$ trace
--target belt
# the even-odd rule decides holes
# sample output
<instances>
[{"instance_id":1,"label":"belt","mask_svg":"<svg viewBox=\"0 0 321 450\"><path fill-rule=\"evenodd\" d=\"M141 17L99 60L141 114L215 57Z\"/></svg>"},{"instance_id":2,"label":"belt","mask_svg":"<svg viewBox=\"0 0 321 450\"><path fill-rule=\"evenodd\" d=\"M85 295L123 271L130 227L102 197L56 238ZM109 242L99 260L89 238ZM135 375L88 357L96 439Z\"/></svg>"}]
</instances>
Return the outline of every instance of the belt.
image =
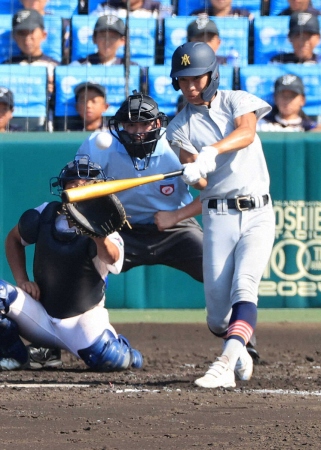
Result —
<instances>
[{"instance_id":1,"label":"belt","mask_svg":"<svg viewBox=\"0 0 321 450\"><path fill-rule=\"evenodd\" d=\"M239 196L235 198L231 199L210 199L208 203L208 208L218 209L217 208L218 201L226 200L227 202L228 209L236 209L239 211L244 211L255 208L255 198L248 195L249 196ZM265 205L269 202L269 197L267 194L262 196L264 206Z\"/></svg>"}]
</instances>

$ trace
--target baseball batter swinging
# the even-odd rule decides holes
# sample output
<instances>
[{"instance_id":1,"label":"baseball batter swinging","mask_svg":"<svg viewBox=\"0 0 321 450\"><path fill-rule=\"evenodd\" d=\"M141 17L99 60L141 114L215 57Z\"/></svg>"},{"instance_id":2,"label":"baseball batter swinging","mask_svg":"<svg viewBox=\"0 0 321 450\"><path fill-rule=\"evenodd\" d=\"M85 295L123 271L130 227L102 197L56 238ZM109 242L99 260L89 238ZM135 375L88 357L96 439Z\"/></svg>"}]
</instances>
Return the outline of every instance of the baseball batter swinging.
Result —
<instances>
[{"instance_id":1,"label":"baseball batter swinging","mask_svg":"<svg viewBox=\"0 0 321 450\"><path fill-rule=\"evenodd\" d=\"M272 109L267 103L256 97L243 91L219 90L219 68L214 51L205 43L199 42L180 45L173 54L171 75L173 87L177 90L181 89L187 101L186 107L167 126L167 138L184 165L183 181L201 190L202 214L204 232L203 255L203 266L208 328L213 334L224 339L223 352L210 366L205 375L195 381L195 385L206 388L232 388L236 387L235 376L244 381L251 379L254 363L245 348L254 331L257 319L258 286L272 249L275 233L275 221L269 189L269 176L260 140L256 133L256 122Z\"/></svg>"}]
</instances>

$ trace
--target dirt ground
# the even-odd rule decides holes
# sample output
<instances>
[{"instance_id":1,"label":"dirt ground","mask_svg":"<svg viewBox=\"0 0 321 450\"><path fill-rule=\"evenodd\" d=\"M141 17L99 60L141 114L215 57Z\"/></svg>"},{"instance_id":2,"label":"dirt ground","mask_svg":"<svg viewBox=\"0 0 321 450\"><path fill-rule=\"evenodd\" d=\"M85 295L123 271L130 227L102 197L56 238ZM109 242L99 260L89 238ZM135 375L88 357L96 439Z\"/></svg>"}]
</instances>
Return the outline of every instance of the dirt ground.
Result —
<instances>
[{"instance_id":1,"label":"dirt ground","mask_svg":"<svg viewBox=\"0 0 321 450\"><path fill-rule=\"evenodd\" d=\"M261 364L255 366L255 372L250 382L238 382L235 391L203 389L193 385L193 381L206 371L209 363L220 353L221 342L210 334L205 324L139 324L116 325L117 331L128 337L132 345L142 351L146 363L142 370L108 374L89 371L82 362L64 352L62 369L31 371L0 372L0 448L4 450L27 449L130 450L249 449L272 449L321 448L321 326L317 324L259 324L257 328L258 349L261 356Z\"/></svg>"}]
</instances>

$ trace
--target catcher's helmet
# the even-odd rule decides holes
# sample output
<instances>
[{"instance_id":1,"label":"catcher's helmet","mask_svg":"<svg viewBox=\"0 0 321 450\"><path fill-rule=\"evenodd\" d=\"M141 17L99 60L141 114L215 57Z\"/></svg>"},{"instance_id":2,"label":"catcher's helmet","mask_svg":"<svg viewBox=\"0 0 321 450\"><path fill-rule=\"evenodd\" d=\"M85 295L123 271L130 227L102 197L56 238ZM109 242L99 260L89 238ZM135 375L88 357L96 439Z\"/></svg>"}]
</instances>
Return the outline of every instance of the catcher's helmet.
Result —
<instances>
[{"instance_id":1,"label":"catcher's helmet","mask_svg":"<svg viewBox=\"0 0 321 450\"><path fill-rule=\"evenodd\" d=\"M161 132L161 128L166 126L168 121L166 115L159 111L158 105L150 96L139 93L135 90L122 104L114 116L109 120L109 129L111 133L117 140L123 144L133 163L136 170L145 170L148 166L152 154L155 150L157 142L165 131ZM133 134L124 130L123 124L133 123L148 122L152 123L153 127L150 131L146 131L143 133L137 133ZM144 161L144 167L138 167L137 158Z\"/></svg>"},{"instance_id":2,"label":"catcher's helmet","mask_svg":"<svg viewBox=\"0 0 321 450\"><path fill-rule=\"evenodd\" d=\"M172 66L170 75L172 79L172 84L175 90L180 90L178 77L189 76L199 76L210 72L211 76L209 85L203 90L202 97L203 101L210 101L217 91L219 84L219 65L215 53L209 45L203 42L187 42L176 49L172 57Z\"/></svg>"},{"instance_id":3,"label":"catcher's helmet","mask_svg":"<svg viewBox=\"0 0 321 450\"><path fill-rule=\"evenodd\" d=\"M77 179L96 180L106 180L107 178L102 168L99 164L91 162L88 155L79 155L79 158L69 162L61 171L58 177L53 177L50 181L51 193L55 195L59 195L64 189L67 182ZM53 192L52 188L57 188L58 194Z\"/></svg>"}]
</instances>

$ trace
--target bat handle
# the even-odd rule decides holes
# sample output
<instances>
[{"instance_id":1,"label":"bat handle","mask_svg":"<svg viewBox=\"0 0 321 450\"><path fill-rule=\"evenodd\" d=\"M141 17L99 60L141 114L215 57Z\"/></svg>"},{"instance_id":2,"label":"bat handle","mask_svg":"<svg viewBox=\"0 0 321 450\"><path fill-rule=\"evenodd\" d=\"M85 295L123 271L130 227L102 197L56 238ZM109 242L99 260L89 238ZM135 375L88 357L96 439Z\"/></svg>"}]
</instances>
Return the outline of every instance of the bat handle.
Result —
<instances>
[{"instance_id":1,"label":"bat handle","mask_svg":"<svg viewBox=\"0 0 321 450\"><path fill-rule=\"evenodd\" d=\"M167 172L164 176L164 179L174 177L179 176L183 174L183 169L181 169L181 170L168 173Z\"/></svg>"}]
</instances>

